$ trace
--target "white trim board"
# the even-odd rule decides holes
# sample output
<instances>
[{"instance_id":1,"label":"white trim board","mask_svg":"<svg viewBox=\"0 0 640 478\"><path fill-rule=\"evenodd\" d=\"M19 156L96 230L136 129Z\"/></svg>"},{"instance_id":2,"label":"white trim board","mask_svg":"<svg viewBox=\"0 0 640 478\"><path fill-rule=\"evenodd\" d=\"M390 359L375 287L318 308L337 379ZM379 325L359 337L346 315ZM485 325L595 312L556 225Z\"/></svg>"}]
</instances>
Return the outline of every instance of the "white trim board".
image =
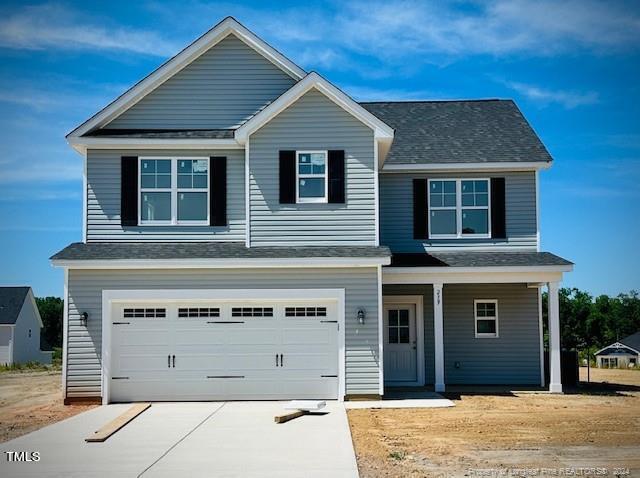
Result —
<instances>
[{"instance_id":1,"label":"white trim board","mask_svg":"<svg viewBox=\"0 0 640 478\"><path fill-rule=\"evenodd\" d=\"M572 271L573 266L540 266L538 267L479 267L475 268L435 267L384 267L383 272L383 284L410 284L461 283L522 283L555 282L561 281L563 273Z\"/></svg>"},{"instance_id":2,"label":"white trim board","mask_svg":"<svg viewBox=\"0 0 640 478\"><path fill-rule=\"evenodd\" d=\"M457 163L436 163L414 164L385 164L382 168L381 173L440 172L456 172L460 171L469 172L502 171L534 171L551 168L552 162L515 162Z\"/></svg>"},{"instance_id":3,"label":"white trim board","mask_svg":"<svg viewBox=\"0 0 640 478\"><path fill-rule=\"evenodd\" d=\"M120 150L136 149L140 150L153 149L184 150L202 150L225 149L245 149L234 139L169 139L147 138L118 138L96 137L69 137L67 142L79 153L85 155L87 149Z\"/></svg>"},{"instance_id":4,"label":"white trim board","mask_svg":"<svg viewBox=\"0 0 640 478\"><path fill-rule=\"evenodd\" d=\"M172 302L188 300L245 300L276 301L296 299L301 300L316 300L335 301L337 305L338 335L338 398L341 402L346 394L345 307L345 289L170 289L166 290L157 289L153 290L102 290L102 339L101 376L102 404L107 405L110 400L109 380L111 368L111 327L112 303L154 301ZM62 375L66 382L66 368Z\"/></svg>"},{"instance_id":5,"label":"white trim board","mask_svg":"<svg viewBox=\"0 0 640 478\"><path fill-rule=\"evenodd\" d=\"M214 269L227 268L306 268L347 267L372 267L390 264L390 257L361 258L353 257L336 258L328 257L310 257L306 258L243 259L178 259L158 260L136 259L96 260L52 260L53 266L75 269L187 269L210 268Z\"/></svg>"},{"instance_id":6,"label":"white trim board","mask_svg":"<svg viewBox=\"0 0 640 478\"><path fill-rule=\"evenodd\" d=\"M417 370L415 382L395 382L391 381L386 383L387 386L424 386L426 383L425 373L426 363L424 333L424 320L425 322L424 312L423 295L385 295L383 298L383 305L399 305L410 304L415 306L416 340L416 352ZM384 333L381 333L380 342L384 347ZM383 318L381 322L384 328L384 309L383 312Z\"/></svg>"},{"instance_id":7,"label":"white trim board","mask_svg":"<svg viewBox=\"0 0 640 478\"><path fill-rule=\"evenodd\" d=\"M232 17L227 17L211 29L146 77L140 81L107 106L70 132L67 136L70 142L97 127L103 126L128 109L149 93L192 62L229 35L233 34L246 44L282 70L294 79L298 80L304 77L306 72L283 55L263 41Z\"/></svg>"}]
</instances>

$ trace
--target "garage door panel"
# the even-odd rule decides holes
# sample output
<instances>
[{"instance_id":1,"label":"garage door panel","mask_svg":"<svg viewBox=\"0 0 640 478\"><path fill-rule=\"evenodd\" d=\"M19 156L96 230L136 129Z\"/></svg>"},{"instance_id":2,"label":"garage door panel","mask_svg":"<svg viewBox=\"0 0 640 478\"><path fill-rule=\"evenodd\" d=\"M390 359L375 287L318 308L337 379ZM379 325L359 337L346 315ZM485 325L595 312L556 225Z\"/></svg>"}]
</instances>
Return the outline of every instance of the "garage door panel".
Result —
<instances>
[{"instance_id":1,"label":"garage door panel","mask_svg":"<svg viewBox=\"0 0 640 478\"><path fill-rule=\"evenodd\" d=\"M286 304L256 302L195 304L189 303L165 303L140 305L130 304L114 309L113 322L125 320L130 324L113 325L112 376L128 377L126 380L111 380L113 401L142 400L266 400L299 398L336 399L338 392L338 328L335 322L335 305L314 303L296 310L296 314L312 312L310 316L298 317L285 314ZM154 314L158 316L121 318L127 308L130 314ZM282 356L284 363L276 362L276 356ZM167 356L171 357L171 366L167 368Z\"/></svg>"},{"instance_id":2,"label":"garage door panel","mask_svg":"<svg viewBox=\"0 0 640 478\"><path fill-rule=\"evenodd\" d=\"M165 345L169 344L169 330L165 328L145 325L141 326L136 324L125 326L117 326L116 333L114 338L119 344L124 345L140 346Z\"/></svg>"}]
</instances>

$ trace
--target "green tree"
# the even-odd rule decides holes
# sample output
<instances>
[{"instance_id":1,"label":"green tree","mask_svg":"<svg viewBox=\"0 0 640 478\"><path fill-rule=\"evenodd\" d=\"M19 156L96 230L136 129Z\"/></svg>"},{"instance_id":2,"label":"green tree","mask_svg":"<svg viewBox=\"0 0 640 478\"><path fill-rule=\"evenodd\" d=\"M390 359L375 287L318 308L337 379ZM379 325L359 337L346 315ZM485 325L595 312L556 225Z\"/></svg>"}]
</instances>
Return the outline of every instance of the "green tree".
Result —
<instances>
[{"instance_id":1,"label":"green tree","mask_svg":"<svg viewBox=\"0 0 640 478\"><path fill-rule=\"evenodd\" d=\"M47 297L43 298L36 298L36 303L43 322L42 338L45 346L52 347L61 347L63 337L62 333L63 313L64 303L62 299L57 297Z\"/></svg>"}]
</instances>

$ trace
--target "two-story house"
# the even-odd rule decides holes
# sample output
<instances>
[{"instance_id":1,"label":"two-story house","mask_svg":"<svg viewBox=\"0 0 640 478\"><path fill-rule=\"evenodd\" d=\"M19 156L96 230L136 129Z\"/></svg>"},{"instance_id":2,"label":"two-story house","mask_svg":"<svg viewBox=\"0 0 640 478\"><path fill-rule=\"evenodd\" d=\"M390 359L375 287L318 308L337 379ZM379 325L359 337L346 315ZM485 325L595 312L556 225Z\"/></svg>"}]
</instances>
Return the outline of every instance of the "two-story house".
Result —
<instances>
[{"instance_id":1,"label":"two-story house","mask_svg":"<svg viewBox=\"0 0 640 478\"><path fill-rule=\"evenodd\" d=\"M558 302L558 284L572 264L539 248L539 172L551 166L551 157L514 103L509 100L358 103L317 73L306 72L233 19L227 18L71 132L67 140L84 158L84 200L83 239L52 256L53 264L64 268L65 295L63 380L65 400L102 397L102 401L267 399L380 397L391 386L431 386L442 392L448 384L544 384L541 286L549 288L550 390L561 392Z\"/></svg>"}]
</instances>

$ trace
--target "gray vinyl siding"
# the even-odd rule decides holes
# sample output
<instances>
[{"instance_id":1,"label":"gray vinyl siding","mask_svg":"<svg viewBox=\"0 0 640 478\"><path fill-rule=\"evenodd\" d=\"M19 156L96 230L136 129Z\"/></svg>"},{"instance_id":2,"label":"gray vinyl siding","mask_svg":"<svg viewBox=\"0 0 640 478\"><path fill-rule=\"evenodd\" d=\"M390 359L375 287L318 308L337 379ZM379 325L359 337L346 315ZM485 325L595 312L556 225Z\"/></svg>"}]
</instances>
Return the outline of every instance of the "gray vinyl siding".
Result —
<instances>
[{"instance_id":1,"label":"gray vinyl siding","mask_svg":"<svg viewBox=\"0 0 640 478\"><path fill-rule=\"evenodd\" d=\"M381 244L389 246L395 252L414 252L432 248L460 248L485 246L489 249L496 246L533 250L537 249L536 192L536 176L534 172L508 172L490 174L494 177L505 177L505 190L506 224L507 240L477 239L430 240L425 241L413 239L413 179L427 177L432 179L441 178L453 178L490 177L485 173L431 174L427 175L386 173L380 175L380 200Z\"/></svg>"},{"instance_id":2,"label":"gray vinyl siding","mask_svg":"<svg viewBox=\"0 0 640 478\"><path fill-rule=\"evenodd\" d=\"M516 384L539 385L541 377L540 370L540 343L538 309L538 289L528 288L526 284L446 284L443 291L444 346L445 360L445 384ZM431 285L384 285L383 296L398 295L423 295L424 307L425 353L425 378L427 384L434 383L433 290ZM498 299L498 338L475 338L475 328L474 299ZM460 362L460 368L455 367L456 362Z\"/></svg>"},{"instance_id":3,"label":"gray vinyl siding","mask_svg":"<svg viewBox=\"0 0 640 478\"><path fill-rule=\"evenodd\" d=\"M370 245L375 244L375 211L374 144L373 131L315 89L311 90L250 137L250 204L251 208L250 233L252 246L267 245L298 245L331 244ZM345 176L346 204L279 204L279 150L345 150Z\"/></svg>"},{"instance_id":4,"label":"gray vinyl siding","mask_svg":"<svg viewBox=\"0 0 640 478\"><path fill-rule=\"evenodd\" d=\"M136 241L153 240L158 241L169 240L204 240L245 241L244 150L233 150L178 151L132 150L123 151L109 150L88 150L87 155L87 241ZM213 156L227 156L227 226L122 226L120 218L121 178L121 156L157 156L161 157L196 156L208 157Z\"/></svg>"},{"instance_id":5,"label":"gray vinyl siding","mask_svg":"<svg viewBox=\"0 0 640 478\"><path fill-rule=\"evenodd\" d=\"M237 127L267 104L275 99L294 84L294 80L271 62L231 34L142 99L136 104L109 123L107 128L157 128L162 129L181 128L204 129L224 129Z\"/></svg>"},{"instance_id":6,"label":"gray vinyl siding","mask_svg":"<svg viewBox=\"0 0 640 478\"><path fill-rule=\"evenodd\" d=\"M540 344L538 306L538 289L528 288L526 284L487 284L465 285L444 285L443 296L445 368L445 383L456 384L540 384ZM498 299L498 338L475 338L474 299ZM455 368L455 362L460 362L460 368Z\"/></svg>"},{"instance_id":7,"label":"gray vinyl siding","mask_svg":"<svg viewBox=\"0 0 640 478\"><path fill-rule=\"evenodd\" d=\"M378 303L377 268L331 269L317 269L277 269L177 270L70 270L68 280L68 338L67 393L68 397L101 396L101 373L102 289L161 289L290 288L345 288L346 356L346 394L379 394L378 383ZM355 319L356 312L361 306L366 310L368 319L364 325L359 325ZM79 326L80 314L85 311L89 313L88 328Z\"/></svg>"}]
</instances>

